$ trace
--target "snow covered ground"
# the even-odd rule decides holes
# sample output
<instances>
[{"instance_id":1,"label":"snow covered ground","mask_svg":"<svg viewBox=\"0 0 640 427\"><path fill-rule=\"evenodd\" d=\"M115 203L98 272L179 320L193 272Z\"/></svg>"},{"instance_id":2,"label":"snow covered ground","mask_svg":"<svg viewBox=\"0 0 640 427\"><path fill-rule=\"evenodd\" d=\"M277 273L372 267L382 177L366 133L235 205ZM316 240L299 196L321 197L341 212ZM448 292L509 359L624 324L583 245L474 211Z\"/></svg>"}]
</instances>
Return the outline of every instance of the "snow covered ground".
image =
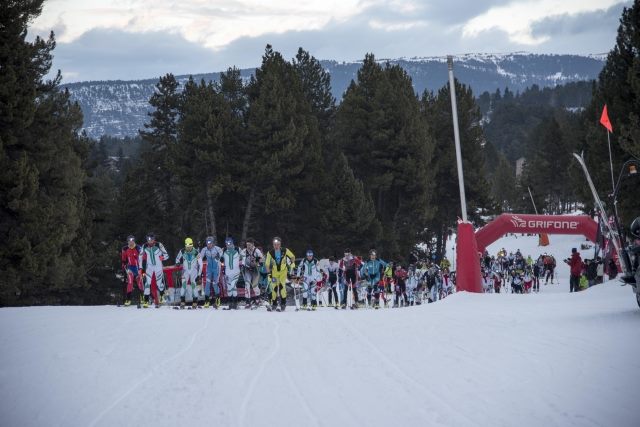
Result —
<instances>
[{"instance_id":1,"label":"snow covered ground","mask_svg":"<svg viewBox=\"0 0 640 427\"><path fill-rule=\"evenodd\" d=\"M134 426L203 425L242 426L347 425L370 426L640 426L640 313L631 290L612 281L573 295L568 293L568 267L560 263L560 284L543 287L541 294L456 294L438 303L401 309L267 313L263 311L184 311L106 307L45 307L0 309L0 426ZM551 236L552 247L537 249L537 239L518 237L503 238L488 249L494 254L500 247L536 256L541 251L552 252L560 262L584 239L576 237Z\"/></svg>"}]
</instances>

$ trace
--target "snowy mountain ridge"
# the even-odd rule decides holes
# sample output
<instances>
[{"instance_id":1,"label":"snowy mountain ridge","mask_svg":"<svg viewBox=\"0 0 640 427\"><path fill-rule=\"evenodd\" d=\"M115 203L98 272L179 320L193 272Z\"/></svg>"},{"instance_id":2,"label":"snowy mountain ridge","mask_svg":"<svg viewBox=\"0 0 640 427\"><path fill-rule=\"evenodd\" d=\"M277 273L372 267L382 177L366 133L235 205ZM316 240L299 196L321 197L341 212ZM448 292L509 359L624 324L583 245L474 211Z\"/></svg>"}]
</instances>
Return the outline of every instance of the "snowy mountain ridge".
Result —
<instances>
[{"instance_id":1,"label":"snowy mountain ridge","mask_svg":"<svg viewBox=\"0 0 640 427\"><path fill-rule=\"evenodd\" d=\"M457 79L471 87L476 97L485 91L493 92L498 89L502 90L506 87L515 92L520 91L535 84L541 87L553 86L569 82L596 79L603 66L606 55L598 54L588 56L531 54L524 52L509 53L468 53L454 56L454 71ZM84 129L90 137L97 138L105 134L120 137L136 135L148 120L149 105L148 101L153 93L157 77L143 80L127 81L94 81L73 83L62 85L70 91L73 100L78 102L84 113ZM416 93L420 94L425 90L434 91L446 84L448 80L446 57L413 57L392 59L376 59L381 63L399 64L412 78ZM339 101L351 81L356 79L362 61L345 62L324 60L321 65L331 74L333 95ZM194 75L194 80L219 80L220 72ZM248 81L255 69L242 69L241 76ZM183 86L189 76L181 75L175 77Z\"/></svg>"}]
</instances>

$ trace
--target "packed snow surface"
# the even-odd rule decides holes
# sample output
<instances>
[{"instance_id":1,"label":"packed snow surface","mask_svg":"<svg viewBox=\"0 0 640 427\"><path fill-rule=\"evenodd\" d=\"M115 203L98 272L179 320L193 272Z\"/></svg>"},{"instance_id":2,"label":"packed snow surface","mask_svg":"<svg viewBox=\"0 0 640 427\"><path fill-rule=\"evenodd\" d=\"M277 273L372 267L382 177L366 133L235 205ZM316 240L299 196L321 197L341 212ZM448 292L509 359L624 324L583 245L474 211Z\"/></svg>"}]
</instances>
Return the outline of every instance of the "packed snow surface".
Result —
<instances>
[{"instance_id":1,"label":"packed snow surface","mask_svg":"<svg viewBox=\"0 0 640 427\"><path fill-rule=\"evenodd\" d=\"M542 251L558 252L560 284L542 286L539 294L520 295L459 293L433 304L397 309L300 312L185 310L102 307L57 307L5 308L0 310L0 424L4 426L141 426L196 425L248 426L340 425L379 426L640 426L640 313L630 288L611 281L576 294L568 294L568 267L560 262L582 238L551 236L552 247L536 248L535 237L503 238L489 248L493 254L501 247L535 256Z\"/></svg>"}]
</instances>

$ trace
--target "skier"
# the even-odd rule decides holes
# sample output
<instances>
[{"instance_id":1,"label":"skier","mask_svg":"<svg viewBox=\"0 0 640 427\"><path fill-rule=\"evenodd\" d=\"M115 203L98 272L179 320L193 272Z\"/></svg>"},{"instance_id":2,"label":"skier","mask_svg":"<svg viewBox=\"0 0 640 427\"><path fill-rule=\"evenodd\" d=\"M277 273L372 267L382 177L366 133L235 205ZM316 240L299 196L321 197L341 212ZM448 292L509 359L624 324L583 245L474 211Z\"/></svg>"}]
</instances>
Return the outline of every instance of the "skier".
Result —
<instances>
[{"instance_id":1,"label":"skier","mask_svg":"<svg viewBox=\"0 0 640 427\"><path fill-rule=\"evenodd\" d=\"M193 241L189 236L185 240L185 247L179 251L174 264L182 266L182 273L180 295L180 308L185 308L186 294L188 293L192 301L192 307L197 309L198 303L198 298L201 285L198 283L202 273L202 259L193 245Z\"/></svg>"},{"instance_id":2,"label":"skier","mask_svg":"<svg viewBox=\"0 0 640 427\"><path fill-rule=\"evenodd\" d=\"M372 293L374 298L373 307L378 310L379 306L380 292L385 290L380 285L384 286L381 277L382 272L387 266L386 262L377 258L377 252L374 248L369 251L369 260L362 265L360 269L360 276L367 281L367 300L371 305L372 299Z\"/></svg>"},{"instance_id":3,"label":"skier","mask_svg":"<svg viewBox=\"0 0 640 427\"><path fill-rule=\"evenodd\" d=\"M224 264L225 280L227 291L227 295L229 298L229 305L228 309L237 309L237 283L240 277L243 260L241 252L238 251L234 244L234 239L228 236L225 240L225 248L222 255L222 263Z\"/></svg>"},{"instance_id":4,"label":"skier","mask_svg":"<svg viewBox=\"0 0 640 427\"><path fill-rule=\"evenodd\" d=\"M394 307L399 307L403 304L406 305L408 300L406 293L406 284L407 272L400 264L396 269L394 274L395 280L395 303ZM404 299L400 300L401 296Z\"/></svg>"},{"instance_id":5,"label":"skier","mask_svg":"<svg viewBox=\"0 0 640 427\"><path fill-rule=\"evenodd\" d=\"M553 280L554 270L556 266L556 262L553 256L549 255L548 256L545 252L543 261L545 273L545 286L549 282L550 277L551 279L551 284L553 284Z\"/></svg>"},{"instance_id":6,"label":"skier","mask_svg":"<svg viewBox=\"0 0 640 427\"><path fill-rule=\"evenodd\" d=\"M415 266L410 265L407 272L406 287L406 291L408 298L408 304L413 306L415 303L415 296L418 284L418 277L415 271Z\"/></svg>"},{"instance_id":7,"label":"skier","mask_svg":"<svg viewBox=\"0 0 640 427\"><path fill-rule=\"evenodd\" d=\"M339 300L337 290L338 282L338 278L339 264L335 261L335 257L329 257L329 263L327 267L325 272L328 276L329 292L329 306L334 306L337 310L339 307Z\"/></svg>"},{"instance_id":8,"label":"skier","mask_svg":"<svg viewBox=\"0 0 640 427\"><path fill-rule=\"evenodd\" d=\"M523 278L524 286L524 292L526 293L530 293L532 288L533 280L533 278L531 273L531 269L528 265L525 270Z\"/></svg>"},{"instance_id":9,"label":"skier","mask_svg":"<svg viewBox=\"0 0 640 427\"><path fill-rule=\"evenodd\" d=\"M243 276L245 285L245 299L246 301L245 308L251 308L252 302L257 306L260 295L260 289L258 285L260 277L259 270L260 265L263 263L263 255L259 248L255 248L255 240L249 237L246 241L246 247L242 252L242 256L244 260ZM254 296L252 298L251 293L253 289Z\"/></svg>"},{"instance_id":10,"label":"skier","mask_svg":"<svg viewBox=\"0 0 640 427\"><path fill-rule=\"evenodd\" d=\"M215 238L209 235L206 239L206 245L200 252L200 257L203 262L206 262L205 300L204 307L209 308L212 298L214 308L218 308L220 304L220 299L219 276L220 268L219 263L222 256L222 249L215 245Z\"/></svg>"},{"instance_id":11,"label":"skier","mask_svg":"<svg viewBox=\"0 0 640 427\"><path fill-rule=\"evenodd\" d=\"M316 310L317 306L317 302L316 285L318 281L322 280L321 274L318 268L318 260L314 257L314 253L310 248L306 253L306 258L302 260L298 268L297 273L298 277L302 279L303 287L302 298L303 296L302 309ZM311 304L308 308L307 302L309 298Z\"/></svg>"},{"instance_id":12,"label":"skier","mask_svg":"<svg viewBox=\"0 0 640 427\"><path fill-rule=\"evenodd\" d=\"M451 294L453 290L453 284L451 280L450 273L448 268L441 270L442 283L443 289L443 297L445 297Z\"/></svg>"},{"instance_id":13,"label":"skier","mask_svg":"<svg viewBox=\"0 0 640 427\"><path fill-rule=\"evenodd\" d=\"M535 262L534 262L532 271L533 273L533 282L534 290L535 292L539 292L541 268L543 265L540 258L537 258L539 259Z\"/></svg>"},{"instance_id":14,"label":"skier","mask_svg":"<svg viewBox=\"0 0 640 427\"><path fill-rule=\"evenodd\" d=\"M511 293L522 293L522 285L523 281L520 272L512 269L511 274Z\"/></svg>"},{"instance_id":15,"label":"skier","mask_svg":"<svg viewBox=\"0 0 640 427\"><path fill-rule=\"evenodd\" d=\"M353 304L350 308L356 309L358 300L357 293L358 270L361 264L360 260L352 255L350 249L345 249L344 256L339 263L339 267L342 272L343 284L344 293L343 294L342 309L347 309L347 299L349 292L349 288L351 285L353 300Z\"/></svg>"},{"instance_id":16,"label":"skier","mask_svg":"<svg viewBox=\"0 0 640 427\"><path fill-rule=\"evenodd\" d=\"M145 298L143 307L147 308L151 302L152 297L157 309L160 305L160 301L164 298L165 285L164 280L163 266L162 262L170 258L162 243L156 241L155 234L149 233L147 236L147 242L144 246L139 257L139 264L142 268L141 274L144 280L144 292Z\"/></svg>"},{"instance_id":17,"label":"skier","mask_svg":"<svg viewBox=\"0 0 640 427\"><path fill-rule=\"evenodd\" d=\"M500 293L501 287L501 274L497 271L493 271L492 274L492 280L495 294L496 293Z\"/></svg>"},{"instance_id":18,"label":"skier","mask_svg":"<svg viewBox=\"0 0 640 427\"><path fill-rule=\"evenodd\" d=\"M393 266L393 262L390 261L387 265L384 270L384 277L385 291L388 295L392 293L392 285L394 273Z\"/></svg>"},{"instance_id":19,"label":"skier","mask_svg":"<svg viewBox=\"0 0 640 427\"><path fill-rule=\"evenodd\" d=\"M295 269L295 255L288 249L282 247L282 240L278 237L274 237L272 241L273 249L267 252L265 264L271 286L271 307L268 307L269 311L274 308L277 311L284 311L286 307L287 292L286 291L286 281L292 270ZM278 299L280 299L280 305L278 305Z\"/></svg>"},{"instance_id":20,"label":"skier","mask_svg":"<svg viewBox=\"0 0 640 427\"><path fill-rule=\"evenodd\" d=\"M139 258L142 248L136 244L134 236L130 235L127 239L127 245L122 248L121 253L121 258L122 268L127 278L127 283L125 291L125 297L124 306L128 306L131 304L132 294L135 290L134 298L139 309L140 307L140 296L143 291L142 277L139 266Z\"/></svg>"},{"instance_id":21,"label":"skier","mask_svg":"<svg viewBox=\"0 0 640 427\"><path fill-rule=\"evenodd\" d=\"M481 282L483 289L484 293L493 293L493 289L489 275L485 269L482 269L481 276Z\"/></svg>"}]
</instances>

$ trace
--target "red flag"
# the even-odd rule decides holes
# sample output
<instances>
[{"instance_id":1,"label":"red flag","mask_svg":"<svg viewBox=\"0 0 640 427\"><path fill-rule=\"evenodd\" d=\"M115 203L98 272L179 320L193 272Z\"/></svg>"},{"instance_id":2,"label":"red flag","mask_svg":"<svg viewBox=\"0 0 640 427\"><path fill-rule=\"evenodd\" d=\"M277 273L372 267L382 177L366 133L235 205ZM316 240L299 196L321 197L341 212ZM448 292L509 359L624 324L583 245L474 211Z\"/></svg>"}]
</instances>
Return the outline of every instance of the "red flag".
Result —
<instances>
[{"instance_id":1,"label":"red flag","mask_svg":"<svg viewBox=\"0 0 640 427\"><path fill-rule=\"evenodd\" d=\"M600 123L611 133L613 132L613 129L610 121L608 115L606 103L605 105L600 119Z\"/></svg>"}]
</instances>

